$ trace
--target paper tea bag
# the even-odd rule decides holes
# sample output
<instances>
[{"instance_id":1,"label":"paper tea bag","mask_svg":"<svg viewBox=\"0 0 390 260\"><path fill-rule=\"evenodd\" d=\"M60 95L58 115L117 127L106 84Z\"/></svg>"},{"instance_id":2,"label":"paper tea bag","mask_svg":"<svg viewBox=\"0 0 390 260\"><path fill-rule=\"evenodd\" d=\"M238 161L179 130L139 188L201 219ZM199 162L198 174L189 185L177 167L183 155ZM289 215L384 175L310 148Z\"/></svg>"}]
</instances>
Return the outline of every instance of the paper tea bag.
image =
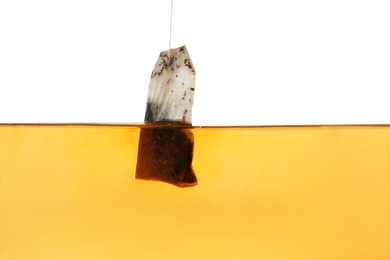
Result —
<instances>
[{"instance_id":1,"label":"paper tea bag","mask_svg":"<svg viewBox=\"0 0 390 260\"><path fill-rule=\"evenodd\" d=\"M191 127L191 119L195 85L195 71L188 53L186 47L182 47L162 52L159 57L151 76L149 87L147 106L145 116L146 127L142 128L140 135L136 173L136 178L138 179L163 181L181 187L187 187L197 185L197 179L193 170L192 165L194 139Z\"/></svg>"},{"instance_id":2,"label":"paper tea bag","mask_svg":"<svg viewBox=\"0 0 390 260\"><path fill-rule=\"evenodd\" d=\"M182 45L182 47L168 51L162 52L159 57L151 76L149 87L147 107L145 117L145 122L157 123L155 122L184 123L191 124L192 120L191 117L195 86L195 71L188 53L186 47Z\"/></svg>"}]
</instances>

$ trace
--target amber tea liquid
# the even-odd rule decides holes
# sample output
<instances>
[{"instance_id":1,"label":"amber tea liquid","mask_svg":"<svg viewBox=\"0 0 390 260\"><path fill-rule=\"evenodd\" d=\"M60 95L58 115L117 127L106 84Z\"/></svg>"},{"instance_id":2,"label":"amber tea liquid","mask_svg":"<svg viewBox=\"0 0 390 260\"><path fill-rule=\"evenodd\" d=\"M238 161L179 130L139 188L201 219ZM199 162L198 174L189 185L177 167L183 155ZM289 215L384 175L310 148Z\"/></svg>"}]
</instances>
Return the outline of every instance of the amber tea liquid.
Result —
<instances>
[{"instance_id":1,"label":"amber tea liquid","mask_svg":"<svg viewBox=\"0 0 390 260\"><path fill-rule=\"evenodd\" d=\"M199 182L196 186L184 189L161 182L136 180L135 175L140 126L62 125L0 125L0 259L271 259L275 260L296 259L302 260L323 259L364 259L387 260L390 256L390 126L239 127L194 127L194 144L193 167Z\"/></svg>"}]
</instances>

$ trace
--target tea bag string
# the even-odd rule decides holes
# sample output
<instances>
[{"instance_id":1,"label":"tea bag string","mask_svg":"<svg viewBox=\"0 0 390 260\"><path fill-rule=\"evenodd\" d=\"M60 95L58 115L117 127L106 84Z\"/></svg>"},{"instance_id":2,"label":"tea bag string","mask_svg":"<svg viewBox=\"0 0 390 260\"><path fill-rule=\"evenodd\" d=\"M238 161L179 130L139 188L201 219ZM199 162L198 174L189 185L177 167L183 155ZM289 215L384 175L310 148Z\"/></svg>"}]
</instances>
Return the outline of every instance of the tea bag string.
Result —
<instances>
[{"instance_id":1,"label":"tea bag string","mask_svg":"<svg viewBox=\"0 0 390 260\"><path fill-rule=\"evenodd\" d=\"M171 0L171 4L170 17L170 26L169 41L169 52L171 49L171 40L172 36L171 38L172 34L172 25L173 9L173 0Z\"/></svg>"}]
</instances>

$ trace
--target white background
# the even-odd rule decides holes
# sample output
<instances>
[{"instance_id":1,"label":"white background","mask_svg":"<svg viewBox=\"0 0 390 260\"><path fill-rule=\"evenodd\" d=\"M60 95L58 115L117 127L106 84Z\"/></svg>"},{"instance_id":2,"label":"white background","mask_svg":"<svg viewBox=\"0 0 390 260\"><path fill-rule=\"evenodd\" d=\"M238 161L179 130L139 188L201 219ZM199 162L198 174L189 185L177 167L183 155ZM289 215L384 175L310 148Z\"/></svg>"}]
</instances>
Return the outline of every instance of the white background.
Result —
<instances>
[{"instance_id":1,"label":"white background","mask_svg":"<svg viewBox=\"0 0 390 260\"><path fill-rule=\"evenodd\" d=\"M186 44L197 72L197 77L193 118L193 125L254 125L277 124L335 124L390 123L390 20L389 1L368 0L364 1L329 0L325 1L282 0L250 1L174 0L172 48ZM170 0L92 0L36 0L32 1L0 0L0 123L65 122L138 123L143 121L150 75L160 51L168 49L169 34Z\"/></svg>"}]
</instances>

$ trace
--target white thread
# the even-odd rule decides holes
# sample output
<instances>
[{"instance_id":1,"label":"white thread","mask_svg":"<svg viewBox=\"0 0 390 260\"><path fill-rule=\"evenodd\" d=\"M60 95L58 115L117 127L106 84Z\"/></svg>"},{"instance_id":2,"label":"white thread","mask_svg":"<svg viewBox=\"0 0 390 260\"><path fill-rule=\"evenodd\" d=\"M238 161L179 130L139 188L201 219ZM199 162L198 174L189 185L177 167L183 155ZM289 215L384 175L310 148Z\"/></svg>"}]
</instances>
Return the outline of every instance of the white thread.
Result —
<instances>
[{"instance_id":1,"label":"white thread","mask_svg":"<svg viewBox=\"0 0 390 260\"><path fill-rule=\"evenodd\" d=\"M170 22L170 27L169 42L169 51L171 48L171 42L172 28L172 24L173 8L173 0L171 0L171 7Z\"/></svg>"}]
</instances>

